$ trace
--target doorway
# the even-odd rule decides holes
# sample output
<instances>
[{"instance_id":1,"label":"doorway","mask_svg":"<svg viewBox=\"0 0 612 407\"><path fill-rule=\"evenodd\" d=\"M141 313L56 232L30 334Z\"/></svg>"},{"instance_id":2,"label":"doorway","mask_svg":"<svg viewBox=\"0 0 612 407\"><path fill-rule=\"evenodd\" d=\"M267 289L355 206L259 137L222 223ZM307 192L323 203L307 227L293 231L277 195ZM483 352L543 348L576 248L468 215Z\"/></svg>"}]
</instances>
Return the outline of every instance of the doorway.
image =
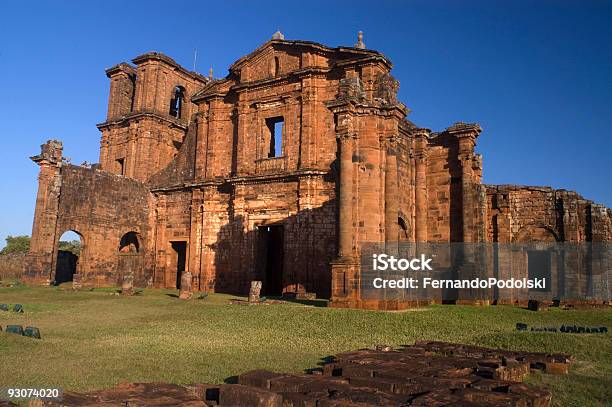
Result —
<instances>
[{"instance_id":1,"label":"doorway","mask_svg":"<svg viewBox=\"0 0 612 407\"><path fill-rule=\"evenodd\" d=\"M181 289L181 281L182 275L185 270L186 263L187 241L172 241L171 245L176 254L176 281L175 285L177 289Z\"/></svg>"},{"instance_id":2,"label":"doorway","mask_svg":"<svg viewBox=\"0 0 612 407\"><path fill-rule=\"evenodd\" d=\"M271 226L258 226L258 251L257 255L259 266L260 275L263 277L262 294L269 296L278 296L282 295L283 287L283 269L284 233L283 225L275 225Z\"/></svg>"},{"instance_id":3,"label":"doorway","mask_svg":"<svg viewBox=\"0 0 612 407\"><path fill-rule=\"evenodd\" d=\"M82 237L77 231L69 230L62 234L59 240L56 258L56 264L54 284L58 285L67 282L73 281L73 277L78 271L79 257L81 254L83 243Z\"/></svg>"},{"instance_id":4,"label":"doorway","mask_svg":"<svg viewBox=\"0 0 612 407\"><path fill-rule=\"evenodd\" d=\"M541 250L530 250L527 252L528 256L528 279L540 279L545 278L546 284L544 288L531 288L530 291L540 291L545 292L550 291L551 277L551 254L549 251Z\"/></svg>"}]
</instances>

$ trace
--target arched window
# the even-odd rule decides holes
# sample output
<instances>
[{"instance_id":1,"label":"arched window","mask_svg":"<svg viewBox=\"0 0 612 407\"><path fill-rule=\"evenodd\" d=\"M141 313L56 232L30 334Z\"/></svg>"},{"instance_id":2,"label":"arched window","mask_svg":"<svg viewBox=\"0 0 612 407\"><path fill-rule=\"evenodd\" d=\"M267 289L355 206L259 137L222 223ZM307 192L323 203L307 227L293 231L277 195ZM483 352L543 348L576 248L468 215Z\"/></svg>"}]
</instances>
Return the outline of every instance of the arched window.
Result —
<instances>
[{"instance_id":1,"label":"arched window","mask_svg":"<svg viewBox=\"0 0 612 407\"><path fill-rule=\"evenodd\" d=\"M172 98L170 102L170 106L169 111L170 116L180 119L182 114L182 108L183 106L185 89L181 86L176 86L174 89Z\"/></svg>"},{"instance_id":2,"label":"arched window","mask_svg":"<svg viewBox=\"0 0 612 407\"><path fill-rule=\"evenodd\" d=\"M279 76L280 72L280 64L279 57L276 56L274 59L274 75L275 77Z\"/></svg>"},{"instance_id":3,"label":"arched window","mask_svg":"<svg viewBox=\"0 0 612 407\"><path fill-rule=\"evenodd\" d=\"M124 234L120 241L119 252L122 253L139 253L139 243L137 233L132 231Z\"/></svg>"}]
</instances>

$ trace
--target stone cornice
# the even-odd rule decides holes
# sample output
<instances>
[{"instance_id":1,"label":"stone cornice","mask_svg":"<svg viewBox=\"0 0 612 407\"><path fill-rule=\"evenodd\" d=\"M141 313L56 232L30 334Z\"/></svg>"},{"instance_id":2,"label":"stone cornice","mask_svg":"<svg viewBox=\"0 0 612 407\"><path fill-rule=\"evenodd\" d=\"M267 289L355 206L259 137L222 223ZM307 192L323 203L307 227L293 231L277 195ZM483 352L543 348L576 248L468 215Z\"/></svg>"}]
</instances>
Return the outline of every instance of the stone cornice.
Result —
<instances>
[{"instance_id":1,"label":"stone cornice","mask_svg":"<svg viewBox=\"0 0 612 407\"><path fill-rule=\"evenodd\" d=\"M350 59L346 60L339 61L333 64L333 67L345 67L376 63L381 63L390 70L392 66L391 62L385 57L381 54L376 54L378 55L373 55L363 58Z\"/></svg>"},{"instance_id":2,"label":"stone cornice","mask_svg":"<svg viewBox=\"0 0 612 407\"><path fill-rule=\"evenodd\" d=\"M132 76L136 74L136 70L131 66L128 64L124 62L123 62L105 70L106 75L110 78L115 75L119 73L124 73L130 76Z\"/></svg>"},{"instance_id":3,"label":"stone cornice","mask_svg":"<svg viewBox=\"0 0 612 407\"><path fill-rule=\"evenodd\" d=\"M123 125L127 122L137 119L144 118L153 118L167 123L172 126L179 128L183 130L187 130L187 123L170 117L166 117L157 113L153 112L139 112L135 113L132 113L114 120L104 122L96 124L96 127L100 130L113 126L119 126Z\"/></svg>"},{"instance_id":4,"label":"stone cornice","mask_svg":"<svg viewBox=\"0 0 612 407\"><path fill-rule=\"evenodd\" d=\"M210 80L206 77L196 72L187 70L187 69L180 65L170 57L160 52L148 52L132 59L132 62L137 65L139 65L147 61L151 60L160 61L165 63L171 66L180 72L196 80L205 84Z\"/></svg>"},{"instance_id":5,"label":"stone cornice","mask_svg":"<svg viewBox=\"0 0 612 407\"><path fill-rule=\"evenodd\" d=\"M431 130L426 128L416 128L411 131L411 135L416 138L421 138L428 139L430 138Z\"/></svg>"},{"instance_id":6,"label":"stone cornice","mask_svg":"<svg viewBox=\"0 0 612 407\"><path fill-rule=\"evenodd\" d=\"M236 72L247 62L266 50L269 47L273 47L278 45L299 48L306 48L310 50L321 54L331 58L335 54L350 54L355 57L349 60L363 59L364 60L374 57L378 58L383 61L390 67L392 66L391 62L380 52L372 50L368 50L342 46L333 48L315 42L298 40L269 40L252 52L242 57L232 64L229 68L230 72Z\"/></svg>"},{"instance_id":7,"label":"stone cornice","mask_svg":"<svg viewBox=\"0 0 612 407\"><path fill-rule=\"evenodd\" d=\"M476 123L470 123L458 122L446 129L446 133L459 137L471 137L476 138L482 132L482 128Z\"/></svg>"},{"instance_id":8,"label":"stone cornice","mask_svg":"<svg viewBox=\"0 0 612 407\"><path fill-rule=\"evenodd\" d=\"M336 133L336 139L342 142L344 142L356 139L358 138L357 134L353 132L339 132L341 133Z\"/></svg>"},{"instance_id":9,"label":"stone cornice","mask_svg":"<svg viewBox=\"0 0 612 407\"><path fill-rule=\"evenodd\" d=\"M401 103L393 104L383 104L360 100L355 97L350 97L348 98L340 98L324 102L326 106L335 113L350 111L358 115L365 114L397 114L403 118L409 113L409 109Z\"/></svg>"},{"instance_id":10,"label":"stone cornice","mask_svg":"<svg viewBox=\"0 0 612 407\"><path fill-rule=\"evenodd\" d=\"M235 185L259 184L283 181L296 181L304 177L317 176L325 176L329 171L315 170L299 170L297 171L274 174L251 175L245 176L237 176L220 179L205 180L197 182L189 182L178 185L174 185L165 187L160 187L151 189L151 192L169 192L186 189L210 186Z\"/></svg>"},{"instance_id":11,"label":"stone cornice","mask_svg":"<svg viewBox=\"0 0 612 407\"><path fill-rule=\"evenodd\" d=\"M246 90L254 90L262 87L266 87L272 85L280 85L300 80L304 77L312 75L323 75L329 72L332 69L320 67L310 67L290 72L284 75L276 77L247 82L238 83L230 87L228 93L232 91L240 92Z\"/></svg>"}]
</instances>

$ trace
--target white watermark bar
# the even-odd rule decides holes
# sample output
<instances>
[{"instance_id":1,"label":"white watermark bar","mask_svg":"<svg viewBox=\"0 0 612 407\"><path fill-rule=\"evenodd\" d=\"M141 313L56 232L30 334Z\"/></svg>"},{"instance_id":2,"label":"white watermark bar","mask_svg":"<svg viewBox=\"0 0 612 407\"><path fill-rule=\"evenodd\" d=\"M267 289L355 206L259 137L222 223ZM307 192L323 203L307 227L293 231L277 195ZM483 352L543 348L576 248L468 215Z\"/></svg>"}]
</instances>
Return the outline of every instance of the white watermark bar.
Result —
<instances>
[{"instance_id":1,"label":"white watermark bar","mask_svg":"<svg viewBox=\"0 0 612 407\"><path fill-rule=\"evenodd\" d=\"M610 273L612 266L612 243L520 243L512 244L490 243L397 243L393 244L367 243L360 246L361 260L360 287L362 299L374 300L437 301L467 301L482 300L506 302L526 301L532 299L546 301L596 301L607 302L611 300Z\"/></svg>"}]
</instances>

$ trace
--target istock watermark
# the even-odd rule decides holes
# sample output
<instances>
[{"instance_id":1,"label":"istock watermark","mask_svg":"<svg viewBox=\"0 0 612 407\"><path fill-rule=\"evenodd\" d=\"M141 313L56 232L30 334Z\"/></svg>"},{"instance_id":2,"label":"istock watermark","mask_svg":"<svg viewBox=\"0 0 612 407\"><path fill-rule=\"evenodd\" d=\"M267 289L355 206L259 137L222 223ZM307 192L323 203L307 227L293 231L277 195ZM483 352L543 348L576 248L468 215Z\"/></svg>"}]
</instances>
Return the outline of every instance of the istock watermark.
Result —
<instances>
[{"instance_id":1,"label":"istock watermark","mask_svg":"<svg viewBox=\"0 0 612 407\"><path fill-rule=\"evenodd\" d=\"M517 279L499 280L495 278L482 279L478 278L461 280L451 279L446 279L442 280L429 277L424 277L421 279L413 278L385 279L377 277L372 280L372 284L374 288L404 288L409 289L422 287L427 288L453 288L457 289L478 288L512 288L523 289L521 288L546 290L546 278L526 279L528 278Z\"/></svg>"},{"instance_id":2,"label":"istock watermark","mask_svg":"<svg viewBox=\"0 0 612 407\"><path fill-rule=\"evenodd\" d=\"M388 269L398 271L415 270L413 271L424 270L433 270L430 264L433 260L432 258L427 258L425 254L422 254L420 258L407 259L405 258L396 258L392 255L388 255L383 253L384 254L373 254L373 270L377 270L384 271Z\"/></svg>"},{"instance_id":3,"label":"istock watermark","mask_svg":"<svg viewBox=\"0 0 612 407\"><path fill-rule=\"evenodd\" d=\"M608 243L536 243L514 244L482 243L414 243L382 244L368 243L361 246L361 260L359 281L362 298L377 300L387 299L410 300L487 300L518 301L531 299L554 300L595 300L610 301L610 273L612 269L612 245Z\"/></svg>"}]
</instances>

